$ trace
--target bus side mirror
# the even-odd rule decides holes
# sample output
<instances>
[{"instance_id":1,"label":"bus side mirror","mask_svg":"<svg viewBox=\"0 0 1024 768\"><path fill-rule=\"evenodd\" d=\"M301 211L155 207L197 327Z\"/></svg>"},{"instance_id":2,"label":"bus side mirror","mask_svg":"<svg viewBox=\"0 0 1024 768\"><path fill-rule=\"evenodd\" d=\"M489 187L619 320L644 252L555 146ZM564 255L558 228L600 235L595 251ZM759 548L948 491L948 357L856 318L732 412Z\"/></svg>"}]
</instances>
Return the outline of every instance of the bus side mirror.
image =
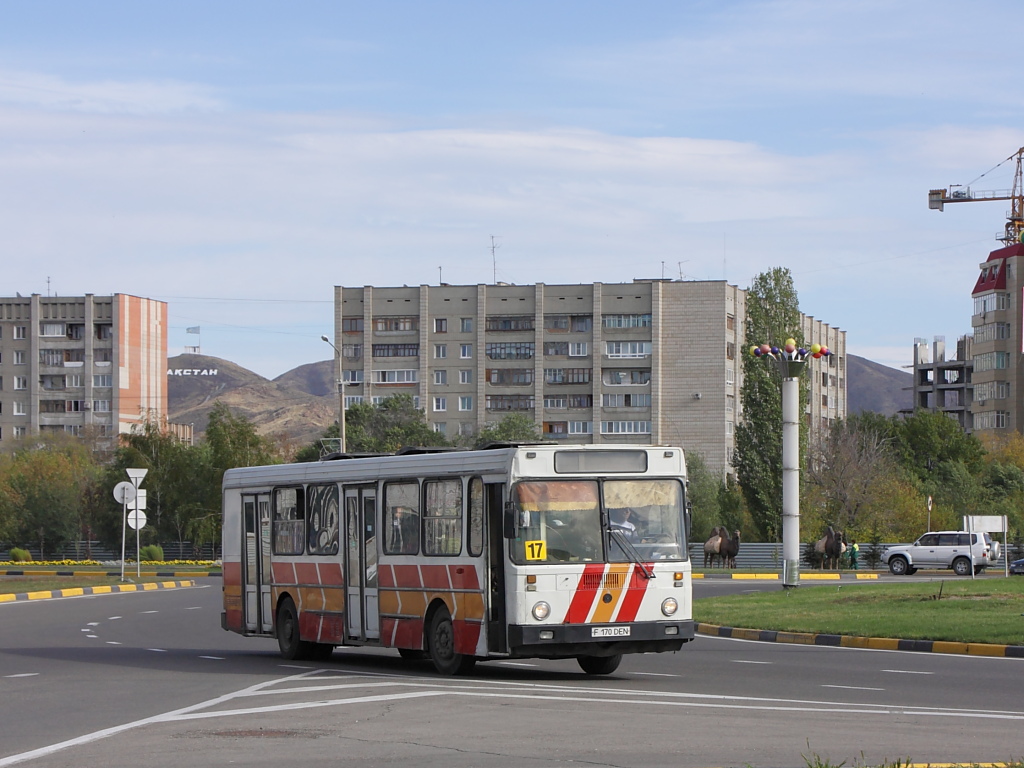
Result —
<instances>
[{"instance_id":1,"label":"bus side mirror","mask_svg":"<svg viewBox=\"0 0 1024 768\"><path fill-rule=\"evenodd\" d=\"M503 510L503 536L507 539L515 539L517 536L516 513L517 511L515 503L511 501L506 501Z\"/></svg>"},{"instance_id":2,"label":"bus side mirror","mask_svg":"<svg viewBox=\"0 0 1024 768\"><path fill-rule=\"evenodd\" d=\"M687 499L684 509L684 518L685 538L687 542L690 540L692 523L692 502Z\"/></svg>"}]
</instances>

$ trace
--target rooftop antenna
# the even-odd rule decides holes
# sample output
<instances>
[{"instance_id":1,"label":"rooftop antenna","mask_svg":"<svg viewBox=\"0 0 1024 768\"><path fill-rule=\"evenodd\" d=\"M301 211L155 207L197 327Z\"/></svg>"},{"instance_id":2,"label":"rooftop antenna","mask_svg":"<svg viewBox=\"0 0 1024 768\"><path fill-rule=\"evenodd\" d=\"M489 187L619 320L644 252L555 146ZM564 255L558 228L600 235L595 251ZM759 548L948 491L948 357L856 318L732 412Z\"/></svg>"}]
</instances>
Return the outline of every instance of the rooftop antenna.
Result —
<instances>
[{"instance_id":1,"label":"rooftop antenna","mask_svg":"<svg viewBox=\"0 0 1024 768\"><path fill-rule=\"evenodd\" d=\"M443 284L442 267L438 265L439 275L439 285Z\"/></svg>"},{"instance_id":2,"label":"rooftop antenna","mask_svg":"<svg viewBox=\"0 0 1024 768\"><path fill-rule=\"evenodd\" d=\"M50 284L51 286L51 279L48 275L47 280L47 296L50 297L51 295Z\"/></svg>"},{"instance_id":3,"label":"rooftop antenna","mask_svg":"<svg viewBox=\"0 0 1024 768\"><path fill-rule=\"evenodd\" d=\"M496 263L496 249L500 247L495 241L497 236L491 235L492 268L493 268L493 280L494 284L497 284L497 279L496 272L497 274Z\"/></svg>"},{"instance_id":4,"label":"rooftop antenna","mask_svg":"<svg viewBox=\"0 0 1024 768\"><path fill-rule=\"evenodd\" d=\"M685 260L677 262L677 266L679 274L680 281L684 280L684 274L682 268L682 264L687 262L690 260Z\"/></svg>"},{"instance_id":5,"label":"rooftop antenna","mask_svg":"<svg viewBox=\"0 0 1024 768\"><path fill-rule=\"evenodd\" d=\"M665 278L665 262L663 259L661 262L661 279L664 280Z\"/></svg>"}]
</instances>

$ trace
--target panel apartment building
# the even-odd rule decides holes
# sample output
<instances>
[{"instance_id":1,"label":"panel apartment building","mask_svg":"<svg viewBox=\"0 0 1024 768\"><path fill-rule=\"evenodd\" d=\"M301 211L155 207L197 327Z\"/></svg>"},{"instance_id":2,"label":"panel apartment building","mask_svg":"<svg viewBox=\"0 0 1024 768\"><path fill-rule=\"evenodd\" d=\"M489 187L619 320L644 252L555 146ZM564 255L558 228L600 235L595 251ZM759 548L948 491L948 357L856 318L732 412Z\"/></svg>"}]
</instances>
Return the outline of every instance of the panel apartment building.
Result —
<instances>
[{"instance_id":1,"label":"panel apartment building","mask_svg":"<svg viewBox=\"0 0 1024 768\"><path fill-rule=\"evenodd\" d=\"M164 302L122 294L109 296L47 297L35 294L29 297L0 298L0 447L12 445L17 438L49 432L111 436L126 432L149 416L165 421L167 414L167 306Z\"/></svg>"},{"instance_id":2,"label":"panel apartment building","mask_svg":"<svg viewBox=\"0 0 1024 768\"><path fill-rule=\"evenodd\" d=\"M522 412L534 419L544 438L575 443L675 444L701 453L712 472L725 473L731 464L735 426L740 418L740 390L744 349L745 291L722 281L639 280L622 284L421 286L415 287L335 287L336 372L347 406L365 399L375 402L396 393L409 393L425 411L429 425L450 438L471 435L511 413ZM810 366L811 394L807 417L813 431L846 414L845 333L805 315L802 319L805 341L825 344L836 354Z\"/></svg>"}]
</instances>

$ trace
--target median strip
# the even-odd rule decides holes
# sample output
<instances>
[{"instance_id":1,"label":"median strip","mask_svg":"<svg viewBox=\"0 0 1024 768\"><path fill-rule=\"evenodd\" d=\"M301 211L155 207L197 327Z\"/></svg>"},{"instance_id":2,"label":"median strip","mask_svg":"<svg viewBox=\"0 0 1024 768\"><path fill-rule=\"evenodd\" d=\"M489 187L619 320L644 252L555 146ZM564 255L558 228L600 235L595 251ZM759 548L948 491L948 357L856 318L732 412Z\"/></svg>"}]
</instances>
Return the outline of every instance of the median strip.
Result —
<instances>
[{"instance_id":1,"label":"median strip","mask_svg":"<svg viewBox=\"0 0 1024 768\"><path fill-rule=\"evenodd\" d=\"M190 580L154 582L135 584L125 584L70 588L58 590L0 594L0 603L92 595L146 591L161 589L196 587L196 581Z\"/></svg>"}]
</instances>

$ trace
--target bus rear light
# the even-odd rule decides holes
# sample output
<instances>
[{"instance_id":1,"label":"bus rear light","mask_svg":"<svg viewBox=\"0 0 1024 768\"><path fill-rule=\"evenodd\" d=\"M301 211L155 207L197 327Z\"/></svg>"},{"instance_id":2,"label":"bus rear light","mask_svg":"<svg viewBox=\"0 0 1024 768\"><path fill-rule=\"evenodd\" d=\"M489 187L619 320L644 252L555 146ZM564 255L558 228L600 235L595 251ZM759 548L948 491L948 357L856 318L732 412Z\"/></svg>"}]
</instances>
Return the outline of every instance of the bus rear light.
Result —
<instances>
[{"instance_id":1,"label":"bus rear light","mask_svg":"<svg viewBox=\"0 0 1024 768\"><path fill-rule=\"evenodd\" d=\"M526 576L526 583L529 584L535 584L537 580L537 576L535 574L531 574Z\"/></svg>"},{"instance_id":2,"label":"bus rear light","mask_svg":"<svg viewBox=\"0 0 1024 768\"><path fill-rule=\"evenodd\" d=\"M541 601L533 605L532 613L535 619L542 621L548 617L550 613L550 606L547 602Z\"/></svg>"},{"instance_id":3,"label":"bus rear light","mask_svg":"<svg viewBox=\"0 0 1024 768\"><path fill-rule=\"evenodd\" d=\"M684 574L681 572L675 572L673 575L673 580L677 582L680 582L684 580Z\"/></svg>"},{"instance_id":4,"label":"bus rear light","mask_svg":"<svg viewBox=\"0 0 1024 768\"><path fill-rule=\"evenodd\" d=\"M678 603L675 598L669 597L662 602L661 609L662 613L666 616L672 616L678 611Z\"/></svg>"}]
</instances>

